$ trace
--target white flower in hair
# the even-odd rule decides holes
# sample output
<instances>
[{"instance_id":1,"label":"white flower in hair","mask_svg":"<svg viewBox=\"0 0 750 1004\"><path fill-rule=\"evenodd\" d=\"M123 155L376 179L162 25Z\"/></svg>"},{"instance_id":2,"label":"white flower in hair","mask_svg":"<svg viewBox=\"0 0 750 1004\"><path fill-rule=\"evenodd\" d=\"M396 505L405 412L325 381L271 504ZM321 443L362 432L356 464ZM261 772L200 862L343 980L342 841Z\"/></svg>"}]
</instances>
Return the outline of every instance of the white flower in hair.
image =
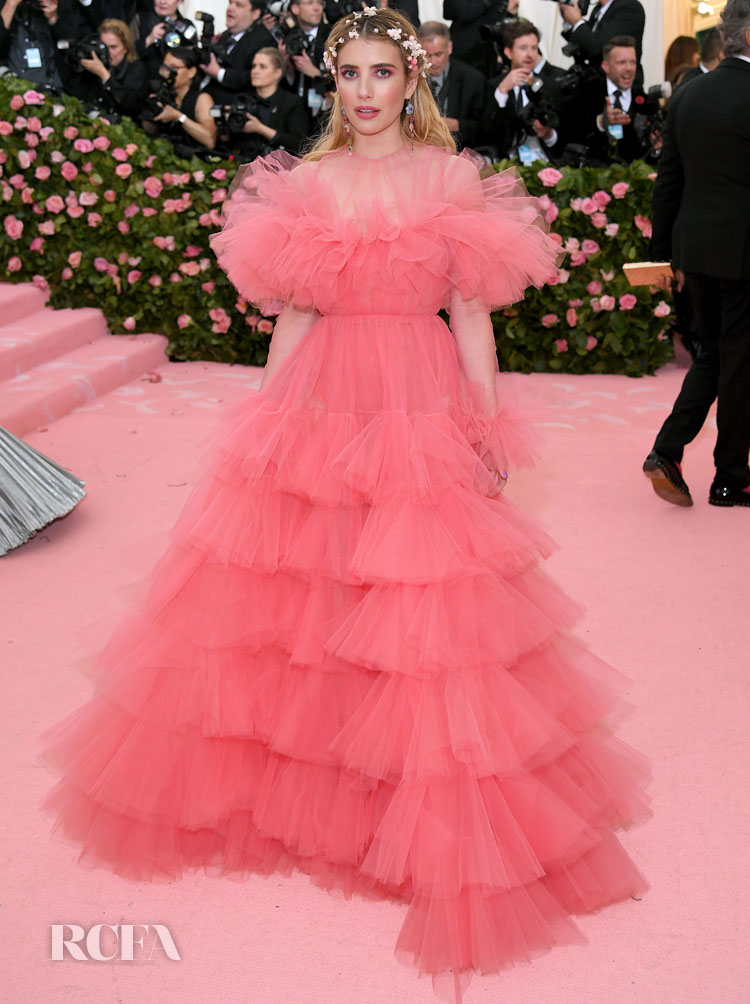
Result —
<instances>
[{"instance_id":1,"label":"white flower in hair","mask_svg":"<svg viewBox=\"0 0 750 1004\"><path fill-rule=\"evenodd\" d=\"M365 7L362 12L364 15L369 17L377 14L377 8L373 6ZM379 29L375 29L376 31Z\"/></svg>"}]
</instances>

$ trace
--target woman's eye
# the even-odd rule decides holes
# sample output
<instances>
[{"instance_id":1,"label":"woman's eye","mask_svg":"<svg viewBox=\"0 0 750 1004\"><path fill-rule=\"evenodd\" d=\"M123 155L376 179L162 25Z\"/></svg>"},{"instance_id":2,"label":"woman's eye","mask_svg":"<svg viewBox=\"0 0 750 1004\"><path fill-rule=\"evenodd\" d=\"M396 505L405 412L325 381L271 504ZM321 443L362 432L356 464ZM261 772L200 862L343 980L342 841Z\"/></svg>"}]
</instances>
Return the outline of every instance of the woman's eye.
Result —
<instances>
[{"instance_id":1,"label":"woman's eye","mask_svg":"<svg viewBox=\"0 0 750 1004\"><path fill-rule=\"evenodd\" d=\"M378 73L380 74L384 74L386 78L387 77L391 76L391 71L386 68L379 68Z\"/></svg>"},{"instance_id":2,"label":"woman's eye","mask_svg":"<svg viewBox=\"0 0 750 1004\"><path fill-rule=\"evenodd\" d=\"M350 74L354 75L355 71L347 69L343 70L342 75L346 79L350 79L352 78L348 75Z\"/></svg>"}]
</instances>

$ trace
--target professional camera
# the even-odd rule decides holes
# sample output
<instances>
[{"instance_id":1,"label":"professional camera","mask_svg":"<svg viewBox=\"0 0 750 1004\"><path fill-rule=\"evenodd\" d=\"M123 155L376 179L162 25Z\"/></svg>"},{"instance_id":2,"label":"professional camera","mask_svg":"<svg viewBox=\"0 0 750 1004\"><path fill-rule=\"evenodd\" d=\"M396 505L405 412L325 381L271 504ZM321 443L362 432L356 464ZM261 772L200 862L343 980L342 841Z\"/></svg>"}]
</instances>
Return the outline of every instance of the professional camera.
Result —
<instances>
[{"instance_id":1,"label":"professional camera","mask_svg":"<svg viewBox=\"0 0 750 1004\"><path fill-rule=\"evenodd\" d=\"M277 18L288 12L291 5L292 0L275 0L275 2L267 2L265 13Z\"/></svg>"},{"instance_id":2,"label":"professional camera","mask_svg":"<svg viewBox=\"0 0 750 1004\"><path fill-rule=\"evenodd\" d=\"M523 89L529 99L527 104L517 110L516 116L523 124L528 135L534 134L533 124L536 119L544 126L557 130L560 122L556 108L548 101L544 91L544 82L542 78L532 76Z\"/></svg>"},{"instance_id":3,"label":"professional camera","mask_svg":"<svg viewBox=\"0 0 750 1004\"><path fill-rule=\"evenodd\" d=\"M196 44L198 33L194 25L180 18L165 17L161 23L166 24L166 29L160 41L161 51L166 52L179 46L192 46Z\"/></svg>"},{"instance_id":4,"label":"professional camera","mask_svg":"<svg viewBox=\"0 0 750 1004\"><path fill-rule=\"evenodd\" d=\"M80 63L82 59L91 59L95 53L106 67L110 66L109 51L106 45L99 37L98 33L93 33L79 40L57 40L57 49L65 52L67 62L73 70L81 70Z\"/></svg>"},{"instance_id":5,"label":"professional camera","mask_svg":"<svg viewBox=\"0 0 750 1004\"><path fill-rule=\"evenodd\" d=\"M602 79L602 72L585 61L577 59L564 75L555 79L555 84L565 98L569 97L581 88L590 84L594 81Z\"/></svg>"},{"instance_id":6,"label":"professional camera","mask_svg":"<svg viewBox=\"0 0 750 1004\"><path fill-rule=\"evenodd\" d=\"M257 115L258 107L257 97L246 94L238 94L229 106L213 105L210 111L211 116L217 120L217 127L233 135L242 134L248 115Z\"/></svg>"},{"instance_id":7,"label":"professional camera","mask_svg":"<svg viewBox=\"0 0 750 1004\"><path fill-rule=\"evenodd\" d=\"M663 136L667 115L666 111L660 102L670 98L672 93L672 85L668 82L651 86L646 93L644 103L639 106L634 104L631 114L633 127L640 143L648 153L657 157L660 153L660 141Z\"/></svg>"},{"instance_id":8,"label":"professional camera","mask_svg":"<svg viewBox=\"0 0 750 1004\"><path fill-rule=\"evenodd\" d=\"M196 21L201 21L201 31L199 44L204 49L209 47L215 32L215 19L212 14L200 11L198 11L194 15Z\"/></svg>"},{"instance_id":9,"label":"professional camera","mask_svg":"<svg viewBox=\"0 0 750 1004\"><path fill-rule=\"evenodd\" d=\"M162 65L159 69L159 76L149 81L149 95L144 104L140 117L146 121L153 121L161 112L164 106L173 104L176 98L174 84L177 73L175 68Z\"/></svg>"},{"instance_id":10,"label":"professional camera","mask_svg":"<svg viewBox=\"0 0 750 1004\"><path fill-rule=\"evenodd\" d=\"M501 56L504 48L504 35L507 25L519 20L519 15L508 15L509 0L501 0L500 7L500 20L492 24L479 26L479 34L481 39L486 42L491 41L494 45L499 57Z\"/></svg>"},{"instance_id":11,"label":"professional camera","mask_svg":"<svg viewBox=\"0 0 750 1004\"><path fill-rule=\"evenodd\" d=\"M299 25L296 19L292 14L285 14L280 18L277 28L280 33L280 39L283 40L287 54L291 57L300 55L310 50L310 44L306 35Z\"/></svg>"}]
</instances>

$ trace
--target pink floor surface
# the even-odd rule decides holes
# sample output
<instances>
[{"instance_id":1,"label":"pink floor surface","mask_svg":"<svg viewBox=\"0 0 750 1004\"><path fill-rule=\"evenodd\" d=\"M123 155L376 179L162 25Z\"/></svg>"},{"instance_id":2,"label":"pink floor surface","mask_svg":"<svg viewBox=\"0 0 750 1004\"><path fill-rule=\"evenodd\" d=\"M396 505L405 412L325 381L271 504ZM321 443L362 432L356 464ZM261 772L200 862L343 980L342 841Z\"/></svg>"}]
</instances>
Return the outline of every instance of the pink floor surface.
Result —
<instances>
[{"instance_id":1,"label":"pink floor surface","mask_svg":"<svg viewBox=\"0 0 750 1004\"><path fill-rule=\"evenodd\" d=\"M49 836L50 821L36 805L54 779L37 761L39 733L90 695L90 681L73 665L82 653L80 630L116 612L156 546L149 538L169 528L201 469L203 442L226 408L259 380L259 371L198 363L162 365L159 383L142 378L98 398L26 438L85 479L89 495L75 512L0 561L3 702L0 741L5 811L2 832L3 1001L66 1004L185 1004L202 999L235 1004L434 1003L431 982L395 960L392 949L405 911L397 904L333 898L299 874L237 883L193 875L180 882L151 888L76 866L75 848ZM588 606L577 633L598 653L630 677L633 712L619 724L619 734L653 760L654 819L621 839L654 886L644 897L579 920L590 944L557 950L500 976L474 978L465 1002L515 1004L746 1004L750 1001L747 933L750 748L748 573L750 566L750 510L709 508L705 500L712 473L710 423L686 457L685 472L697 502L693 509L680 509L658 500L639 468L684 373L668 366L654 378L536 376L521 378L522 389L542 404L548 441L538 467L513 477L507 491L514 501L543 520L562 547L546 566L564 588ZM167 924L182 957L174 962L157 951L150 962L50 960L50 924Z\"/></svg>"}]
</instances>

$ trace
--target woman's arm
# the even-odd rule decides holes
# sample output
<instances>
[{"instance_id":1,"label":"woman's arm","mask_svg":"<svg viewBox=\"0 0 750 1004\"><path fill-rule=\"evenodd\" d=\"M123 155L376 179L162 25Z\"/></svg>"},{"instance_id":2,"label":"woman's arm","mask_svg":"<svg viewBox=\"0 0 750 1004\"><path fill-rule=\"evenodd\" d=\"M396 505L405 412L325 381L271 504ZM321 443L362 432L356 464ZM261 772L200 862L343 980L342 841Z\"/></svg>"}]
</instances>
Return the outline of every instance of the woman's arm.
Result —
<instances>
[{"instance_id":1,"label":"woman's arm","mask_svg":"<svg viewBox=\"0 0 750 1004\"><path fill-rule=\"evenodd\" d=\"M300 310L290 303L282 310L277 319L271 339L267 361L260 386L260 391L264 388L274 374L312 326L321 316L317 310Z\"/></svg>"},{"instance_id":2,"label":"woman's arm","mask_svg":"<svg viewBox=\"0 0 750 1004\"><path fill-rule=\"evenodd\" d=\"M493 327L490 315L485 305L476 299L465 301L457 289L453 288L449 307L450 317L450 326L456 342L459 359L466 378L481 398L477 403L487 415L497 407L495 375L499 370Z\"/></svg>"}]
</instances>

